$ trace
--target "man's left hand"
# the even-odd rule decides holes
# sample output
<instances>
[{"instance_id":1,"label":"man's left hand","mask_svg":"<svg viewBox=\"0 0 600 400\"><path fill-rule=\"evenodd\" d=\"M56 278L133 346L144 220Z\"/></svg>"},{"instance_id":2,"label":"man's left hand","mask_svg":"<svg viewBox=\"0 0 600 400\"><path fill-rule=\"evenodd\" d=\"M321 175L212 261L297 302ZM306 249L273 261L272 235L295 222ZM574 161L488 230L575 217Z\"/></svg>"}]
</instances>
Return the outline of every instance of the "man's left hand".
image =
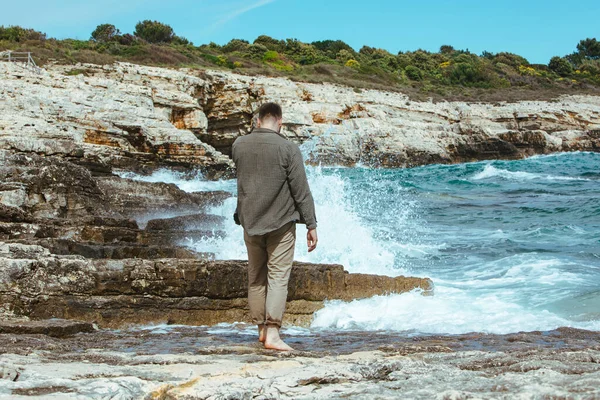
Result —
<instances>
[{"instance_id":1,"label":"man's left hand","mask_svg":"<svg viewBox=\"0 0 600 400\"><path fill-rule=\"evenodd\" d=\"M311 252L316 249L318 240L318 238L316 229L309 229L307 233L307 240L308 252Z\"/></svg>"}]
</instances>

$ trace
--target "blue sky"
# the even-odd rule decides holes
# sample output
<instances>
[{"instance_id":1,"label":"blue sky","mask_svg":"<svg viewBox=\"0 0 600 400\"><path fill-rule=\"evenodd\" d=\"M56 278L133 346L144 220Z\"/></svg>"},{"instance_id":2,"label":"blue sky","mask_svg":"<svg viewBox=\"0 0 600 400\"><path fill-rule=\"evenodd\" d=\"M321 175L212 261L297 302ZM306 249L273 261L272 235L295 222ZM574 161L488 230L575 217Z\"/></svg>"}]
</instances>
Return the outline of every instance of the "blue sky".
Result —
<instances>
[{"instance_id":1,"label":"blue sky","mask_svg":"<svg viewBox=\"0 0 600 400\"><path fill-rule=\"evenodd\" d=\"M252 41L258 36L264 34L280 39L295 38L305 42L328 39L342 39L357 50L363 45L383 48L393 53L421 48L436 52L442 44L447 44L479 54L484 50L493 52L508 51L525 56L531 63L547 63L552 55L563 55L573 52L578 41L587 37L600 38L600 1L583 0L573 3L552 0L540 1L514 0L476 1L472 0L456 1L431 0L427 1L395 1L389 0L353 1L331 0L223 0L219 1L197 0L52 0L30 0L4 3L0 14L0 25L19 25L45 31L50 37L88 39L93 28L102 23L112 23L124 33L133 32L136 22L147 18L170 24L178 35L183 36L198 44L213 42L223 44L236 37Z\"/></svg>"}]
</instances>

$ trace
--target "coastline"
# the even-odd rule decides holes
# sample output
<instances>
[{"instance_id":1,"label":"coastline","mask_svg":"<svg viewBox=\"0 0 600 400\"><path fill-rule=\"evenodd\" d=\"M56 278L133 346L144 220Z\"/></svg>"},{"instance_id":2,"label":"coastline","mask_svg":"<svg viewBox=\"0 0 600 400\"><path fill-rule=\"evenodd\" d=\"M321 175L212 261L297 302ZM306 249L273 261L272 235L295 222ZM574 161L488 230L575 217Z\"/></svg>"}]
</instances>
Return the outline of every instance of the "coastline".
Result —
<instances>
[{"instance_id":1,"label":"coastline","mask_svg":"<svg viewBox=\"0 0 600 400\"><path fill-rule=\"evenodd\" d=\"M342 398L359 399L376 394L377 398L476 398L545 398L549 397L594 398L600 395L600 333L564 328L549 332L535 332L498 335L476 333L459 335L404 335L382 332L348 332L314 331L292 332L288 340L299 350L288 354L264 350L255 342L256 338L244 332L254 330L250 326L218 327L194 327L159 325L116 330L103 330L59 339L41 335L5 334L6 339L0 347L4 379L0 379L0 398L12 398L59 395L63 398L102 398L107 396L151 399L184 398L204 399L229 398L294 398L309 399ZM7 378L18 375L14 382Z\"/></svg>"},{"instance_id":2,"label":"coastline","mask_svg":"<svg viewBox=\"0 0 600 400\"><path fill-rule=\"evenodd\" d=\"M144 326L126 330L127 324L157 322L166 298L177 299L182 309L197 309L209 299L226 300L209 304L220 316L202 323L243 320L242 263L214 260L215 253L198 252L181 245L182 239L222 238L221 224L225 217L211 213L232 195L224 191L186 192L173 183L136 181L122 177L127 173L147 175L162 169L194 175L201 171L207 179L227 178L234 174L227 153L232 140L249 131L255 105L266 99L279 100L291 111L284 131L292 141L309 144L312 164L393 168L483 160L516 159L559 151L600 151L600 96L568 96L555 101L502 104L409 102L402 94L368 90L360 94L337 85L299 84L282 78L246 77L215 71L200 75L160 68L120 64L105 67L87 65L93 76L67 76L70 67L55 66L39 76L0 65L4 80L0 92L8 101L0 106L0 243L0 289L0 318L18 320L59 317L87 319L89 332L56 338L38 333L3 333L0 396L87 397L205 398L257 396L301 398L362 397L377 390L383 398L396 396L455 398L512 398L519 392L531 397L600 397L600 334L563 327L554 331L490 335L479 333L455 335L406 335L382 331L354 332L309 330L291 340L301 351L292 355L274 355L256 347L253 340L241 333L209 333L218 327L183 327L172 323L200 323L180 313L162 333L145 332ZM389 279L351 274L349 294L339 290L338 297L347 300L390 292ZM195 279L202 272L218 271L226 264L234 269L231 287L197 288L211 279ZM328 290L321 288L319 297L306 290L298 300L310 302L299 319L305 325ZM318 277L308 272L301 286L326 285L328 276L340 277L339 265L329 266ZM95 311L117 314L125 309L131 318L105 324ZM199 303L184 301L191 292Z\"/></svg>"}]
</instances>

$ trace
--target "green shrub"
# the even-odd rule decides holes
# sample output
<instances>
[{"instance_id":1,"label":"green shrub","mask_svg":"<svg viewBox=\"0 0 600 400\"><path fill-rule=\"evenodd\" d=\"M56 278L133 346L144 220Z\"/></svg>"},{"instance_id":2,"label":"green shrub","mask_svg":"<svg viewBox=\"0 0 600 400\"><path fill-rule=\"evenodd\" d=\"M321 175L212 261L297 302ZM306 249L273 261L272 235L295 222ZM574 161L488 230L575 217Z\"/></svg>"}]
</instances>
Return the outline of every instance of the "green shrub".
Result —
<instances>
[{"instance_id":1,"label":"green shrub","mask_svg":"<svg viewBox=\"0 0 600 400\"><path fill-rule=\"evenodd\" d=\"M397 63L399 67L403 69L412 64L412 58L407 54L403 53L399 53L396 57Z\"/></svg>"},{"instance_id":2,"label":"green shrub","mask_svg":"<svg viewBox=\"0 0 600 400\"><path fill-rule=\"evenodd\" d=\"M30 40L46 40L46 34L32 29L23 28L19 26L10 26L8 27L0 26L0 40L6 40L12 42L24 42Z\"/></svg>"},{"instance_id":3,"label":"green shrub","mask_svg":"<svg viewBox=\"0 0 600 400\"><path fill-rule=\"evenodd\" d=\"M460 62L452 64L448 69L448 76L450 83L458 85L481 87L491 87L493 79L491 75L484 64L480 62Z\"/></svg>"},{"instance_id":4,"label":"green shrub","mask_svg":"<svg viewBox=\"0 0 600 400\"><path fill-rule=\"evenodd\" d=\"M453 46L447 45L442 45L439 50L440 53L444 54L449 55L455 52L455 50Z\"/></svg>"},{"instance_id":5,"label":"green shrub","mask_svg":"<svg viewBox=\"0 0 600 400\"><path fill-rule=\"evenodd\" d=\"M271 50L269 51L268 51L264 54L263 61L268 62L270 62L275 61L279 59L279 53L276 51Z\"/></svg>"},{"instance_id":6,"label":"green shrub","mask_svg":"<svg viewBox=\"0 0 600 400\"><path fill-rule=\"evenodd\" d=\"M172 40L171 43L177 45L183 45L185 46L190 45L190 46L194 44L186 38L179 36L175 35Z\"/></svg>"},{"instance_id":7,"label":"green shrub","mask_svg":"<svg viewBox=\"0 0 600 400\"><path fill-rule=\"evenodd\" d=\"M509 65L515 69L522 65L530 65L527 59L518 55L506 52L502 52L496 54L493 59L494 63L501 63Z\"/></svg>"},{"instance_id":8,"label":"green shrub","mask_svg":"<svg viewBox=\"0 0 600 400\"><path fill-rule=\"evenodd\" d=\"M314 46L307 44L301 42L296 39L287 39L286 41L285 54L295 61L301 65L309 65L317 63L319 59L319 55L317 50Z\"/></svg>"},{"instance_id":9,"label":"green shrub","mask_svg":"<svg viewBox=\"0 0 600 400\"><path fill-rule=\"evenodd\" d=\"M573 74L573 68L570 62L565 58L556 56L552 57L548 65L548 68L560 76L567 76Z\"/></svg>"},{"instance_id":10,"label":"green shrub","mask_svg":"<svg viewBox=\"0 0 600 400\"><path fill-rule=\"evenodd\" d=\"M335 57L335 59L345 64L348 60L354 59L354 55L353 52L351 52L345 49L343 49L339 51Z\"/></svg>"},{"instance_id":11,"label":"green shrub","mask_svg":"<svg viewBox=\"0 0 600 400\"><path fill-rule=\"evenodd\" d=\"M264 46L269 50L272 50L278 52L283 52L286 45L285 41L272 38L266 35L262 35L256 38L253 44L260 44Z\"/></svg>"},{"instance_id":12,"label":"green shrub","mask_svg":"<svg viewBox=\"0 0 600 400\"><path fill-rule=\"evenodd\" d=\"M290 71L294 69L294 66L288 62L276 51L271 50L266 52L262 60L267 64L279 70L286 71Z\"/></svg>"},{"instance_id":13,"label":"green shrub","mask_svg":"<svg viewBox=\"0 0 600 400\"><path fill-rule=\"evenodd\" d=\"M313 46L326 57L330 59L336 59L339 53L343 51L353 54L354 52L353 48L344 42L340 40L325 40L323 41L316 41L311 43L312 47Z\"/></svg>"},{"instance_id":14,"label":"green shrub","mask_svg":"<svg viewBox=\"0 0 600 400\"><path fill-rule=\"evenodd\" d=\"M128 46L134 44L137 40L138 39L134 36L128 33L125 34L117 37L117 39L118 43L122 45Z\"/></svg>"},{"instance_id":15,"label":"green shrub","mask_svg":"<svg viewBox=\"0 0 600 400\"><path fill-rule=\"evenodd\" d=\"M247 53L250 58L257 59L263 59L263 58L268 50L264 45L260 44L250 44L247 49Z\"/></svg>"},{"instance_id":16,"label":"green shrub","mask_svg":"<svg viewBox=\"0 0 600 400\"><path fill-rule=\"evenodd\" d=\"M150 43L170 43L174 39L175 35L173 28L168 25L162 23L157 21L144 20L136 24L135 29L134 35L140 38L145 40Z\"/></svg>"},{"instance_id":17,"label":"green shrub","mask_svg":"<svg viewBox=\"0 0 600 400\"><path fill-rule=\"evenodd\" d=\"M250 46L248 41L240 39L232 39L232 40L222 47L222 51L229 53L236 51L241 52L245 52L248 48Z\"/></svg>"},{"instance_id":18,"label":"green shrub","mask_svg":"<svg viewBox=\"0 0 600 400\"><path fill-rule=\"evenodd\" d=\"M421 70L417 67L412 65L408 65L404 70L404 71L406 75L409 79L414 81L418 81L422 80L423 76L423 74Z\"/></svg>"},{"instance_id":19,"label":"green shrub","mask_svg":"<svg viewBox=\"0 0 600 400\"><path fill-rule=\"evenodd\" d=\"M578 70L582 73L587 73L590 75L600 75L600 60L585 60L587 61L583 61Z\"/></svg>"},{"instance_id":20,"label":"green shrub","mask_svg":"<svg viewBox=\"0 0 600 400\"><path fill-rule=\"evenodd\" d=\"M418 50L408 54L411 60L410 64L416 67L422 71L427 71L429 72L437 69L438 65L434 60L429 52L422 50Z\"/></svg>"}]
</instances>

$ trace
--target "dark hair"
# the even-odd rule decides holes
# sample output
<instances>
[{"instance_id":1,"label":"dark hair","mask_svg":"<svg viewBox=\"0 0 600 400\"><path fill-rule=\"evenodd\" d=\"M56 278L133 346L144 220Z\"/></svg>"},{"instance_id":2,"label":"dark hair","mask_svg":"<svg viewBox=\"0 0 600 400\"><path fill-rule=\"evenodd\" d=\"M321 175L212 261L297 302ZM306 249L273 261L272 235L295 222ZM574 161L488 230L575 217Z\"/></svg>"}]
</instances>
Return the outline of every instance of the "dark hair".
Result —
<instances>
[{"instance_id":1,"label":"dark hair","mask_svg":"<svg viewBox=\"0 0 600 400\"><path fill-rule=\"evenodd\" d=\"M278 119L282 118L282 111L281 106L273 102L269 102L262 105L259 110L259 114L258 119L263 120L269 117L273 118Z\"/></svg>"}]
</instances>

